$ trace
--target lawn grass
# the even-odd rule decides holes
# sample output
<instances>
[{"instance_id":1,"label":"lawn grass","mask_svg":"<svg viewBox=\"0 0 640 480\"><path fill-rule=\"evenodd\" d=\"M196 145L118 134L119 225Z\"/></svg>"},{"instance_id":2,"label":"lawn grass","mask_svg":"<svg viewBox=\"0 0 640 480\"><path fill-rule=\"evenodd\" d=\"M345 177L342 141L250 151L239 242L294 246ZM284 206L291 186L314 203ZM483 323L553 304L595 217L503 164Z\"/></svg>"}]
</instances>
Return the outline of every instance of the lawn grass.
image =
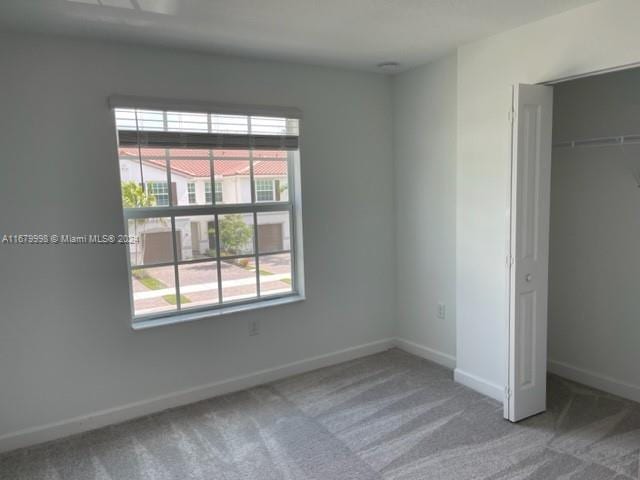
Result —
<instances>
[{"instance_id":1,"label":"lawn grass","mask_svg":"<svg viewBox=\"0 0 640 480\"><path fill-rule=\"evenodd\" d=\"M255 271L255 265L253 264L249 264L245 265L238 265L249 271ZM261 269L259 270L260 274L260 275L265 276L274 275L274 273L267 270Z\"/></svg>"},{"instance_id":2,"label":"lawn grass","mask_svg":"<svg viewBox=\"0 0 640 480\"><path fill-rule=\"evenodd\" d=\"M168 288L164 283L157 279L149 275L146 270L138 270L133 272L133 276L138 280L146 287L151 290L158 290ZM161 297L168 303L174 306L177 302L176 294L168 294ZM180 300L181 304L190 303L190 299L184 295L180 295Z\"/></svg>"},{"instance_id":3,"label":"lawn grass","mask_svg":"<svg viewBox=\"0 0 640 480\"><path fill-rule=\"evenodd\" d=\"M172 305L174 305L177 303L177 299L176 295L172 294L168 295L164 295L162 298L168 303ZM184 295L180 295L180 300L181 304L183 304L190 303L190 299Z\"/></svg>"},{"instance_id":4,"label":"lawn grass","mask_svg":"<svg viewBox=\"0 0 640 480\"><path fill-rule=\"evenodd\" d=\"M280 281L289 285L291 285L291 279L289 278L284 278L280 280Z\"/></svg>"},{"instance_id":5,"label":"lawn grass","mask_svg":"<svg viewBox=\"0 0 640 480\"><path fill-rule=\"evenodd\" d=\"M144 286L151 290L157 290L167 288L165 284L153 277L148 275L141 277L136 277Z\"/></svg>"}]
</instances>

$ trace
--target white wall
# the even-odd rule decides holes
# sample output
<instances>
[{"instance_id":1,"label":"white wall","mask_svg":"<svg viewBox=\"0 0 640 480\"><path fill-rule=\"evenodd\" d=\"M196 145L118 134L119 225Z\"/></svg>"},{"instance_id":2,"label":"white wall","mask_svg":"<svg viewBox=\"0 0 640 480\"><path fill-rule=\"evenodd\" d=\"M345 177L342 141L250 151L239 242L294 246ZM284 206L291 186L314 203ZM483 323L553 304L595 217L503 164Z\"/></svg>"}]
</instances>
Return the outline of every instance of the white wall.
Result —
<instances>
[{"instance_id":1,"label":"white wall","mask_svg":"<svg viewBox=\"0 0 640 480\"><path fill-rule=\"evenodd\" d=\"M397 334L406 347L412 348L418 353L450 366L455 366L455 264L456 100L456 78L457 60L455 53L423 67L395 76L393 81L394 123L395 197L397 242ZM446 319L437 319L437 303L446 304Z\"/></svg>"},{"instance_id":2,"label":"white wall","mask_svg":"<svg viewBox=\"0 0 640 480\"><path fill-rule=\"evenodd\" d=\"M605 0L546 19L460 48L458 52L458 154L457 177L457 366L460 373L483 384L488 392L500 398L505 384L506 346L506 289L505 264L507 231L505 218L507 194L509 155L509 129L507 115L511 101L511 85L517 83L534 83L640 61L640 31L637 27L637 20L640 16L640 3L635 0Z\"/></svg>"},{"instance_id":3,"label":"white wall","mask_svg":"<svg viewBox=\"0 0 640 480\"><path fill-rule=\"evenodd\" d=\"M307 301L295 304L137 332L131 331L125 252L122 246L0 246L1 283L0 288L0 440L9 441L16 432L204 385L392 337L395 297L395 277L390 83L385 76L321 68L200 55L174 51L31 36L3 35L0 39L0 139L3 167L0 177L1 233L123 233L118 175L118 165L113 121L105 100L112 93L299 107L303 112L302 173ZM261 335L248 337L248 319L261 318ZM383 342L360 352L389 345Z\"/></svg>"},{"instance_id":4,"label":"white wall","mask_svg":"<svg viewBox=\"0 0 640 480\"><path fill-rule=\"evenodd\" d=\"M640 350L637 343L640 338L640 298L638 294L640 273L640 190L634 177L640 170L640 145L629 145L622 148L618 146L568 149L558 148L553 150L551 209L549 317L549 355L552 369L564 368L562 374L575 376L578 369L588 373L594 378L580 378L585 383L597 383L597 377L616 379L618 384L634 385L637 393L620 391L611 385L597 385L640 400ZM554 141L640 133L640 70L635 69L555 85L554 95Z\"/></svg>"}]
</instances>

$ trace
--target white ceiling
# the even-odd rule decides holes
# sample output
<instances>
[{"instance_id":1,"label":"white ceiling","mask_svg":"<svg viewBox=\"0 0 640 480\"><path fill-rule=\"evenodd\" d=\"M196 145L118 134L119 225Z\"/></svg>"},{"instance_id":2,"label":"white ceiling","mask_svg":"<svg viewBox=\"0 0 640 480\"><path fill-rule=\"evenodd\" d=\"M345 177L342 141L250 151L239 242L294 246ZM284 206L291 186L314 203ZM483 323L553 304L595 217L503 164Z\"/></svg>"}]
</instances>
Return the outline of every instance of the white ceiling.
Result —
<instances>
[{"instance_id":1,"label":"white ceiling","mask_svg":"<svg viewBox=\"0 0 640 480\"><path fill-rule=\"evenodd\" d=\"M373 70L379 62L398 61L403 69L425 63L467 42L586 4L595 0L0 0L0 26L5 29L35 31L73 35L263 58Z\"/></svg>"}]
</instances>

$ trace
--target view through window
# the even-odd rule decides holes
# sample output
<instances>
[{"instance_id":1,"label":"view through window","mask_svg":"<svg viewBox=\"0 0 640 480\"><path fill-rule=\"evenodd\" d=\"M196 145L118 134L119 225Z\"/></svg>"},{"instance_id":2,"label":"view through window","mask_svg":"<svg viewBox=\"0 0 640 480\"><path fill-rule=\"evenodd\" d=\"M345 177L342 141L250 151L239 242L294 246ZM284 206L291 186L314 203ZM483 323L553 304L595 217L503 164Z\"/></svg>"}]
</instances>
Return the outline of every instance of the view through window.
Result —
<instances>
[{"instance_id":1,"label":"view through window","mask_svg":"<svg viewBox=\"0 0 640 480\"><path fill-rule=\"evenodd\" d=\"M128 233L137 240L128 247L131 292L134 320L173 315L178 313L222 308L227 305L258 302L298 294L296 270L296 234L295 173L299 160L298 137L299 121L291 118L115 108L123 209Z\"/></svg>"}]
</instances>

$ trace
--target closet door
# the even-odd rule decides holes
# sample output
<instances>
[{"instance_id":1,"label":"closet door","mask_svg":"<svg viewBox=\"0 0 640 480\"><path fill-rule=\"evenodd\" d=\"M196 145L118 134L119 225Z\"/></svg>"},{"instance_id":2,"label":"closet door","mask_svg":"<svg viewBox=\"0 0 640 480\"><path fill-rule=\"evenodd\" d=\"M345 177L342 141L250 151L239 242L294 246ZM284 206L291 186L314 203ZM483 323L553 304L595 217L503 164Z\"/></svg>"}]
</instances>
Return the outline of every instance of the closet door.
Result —
<instances>
[{"instance_id":1,"label":"closet door","mask_svg":"<svg viewBox=\"0 0 640 480\"><path fill-rule=\"evenodd\" d=\"M544 411L546 407L548 260L553 90L547 86L519 85L514 88L512 125L512 142L509 255L507 259L509 282L509 329L508 382L505 401L505 417L514 422Z\"/></svg>"}]
</instances>

